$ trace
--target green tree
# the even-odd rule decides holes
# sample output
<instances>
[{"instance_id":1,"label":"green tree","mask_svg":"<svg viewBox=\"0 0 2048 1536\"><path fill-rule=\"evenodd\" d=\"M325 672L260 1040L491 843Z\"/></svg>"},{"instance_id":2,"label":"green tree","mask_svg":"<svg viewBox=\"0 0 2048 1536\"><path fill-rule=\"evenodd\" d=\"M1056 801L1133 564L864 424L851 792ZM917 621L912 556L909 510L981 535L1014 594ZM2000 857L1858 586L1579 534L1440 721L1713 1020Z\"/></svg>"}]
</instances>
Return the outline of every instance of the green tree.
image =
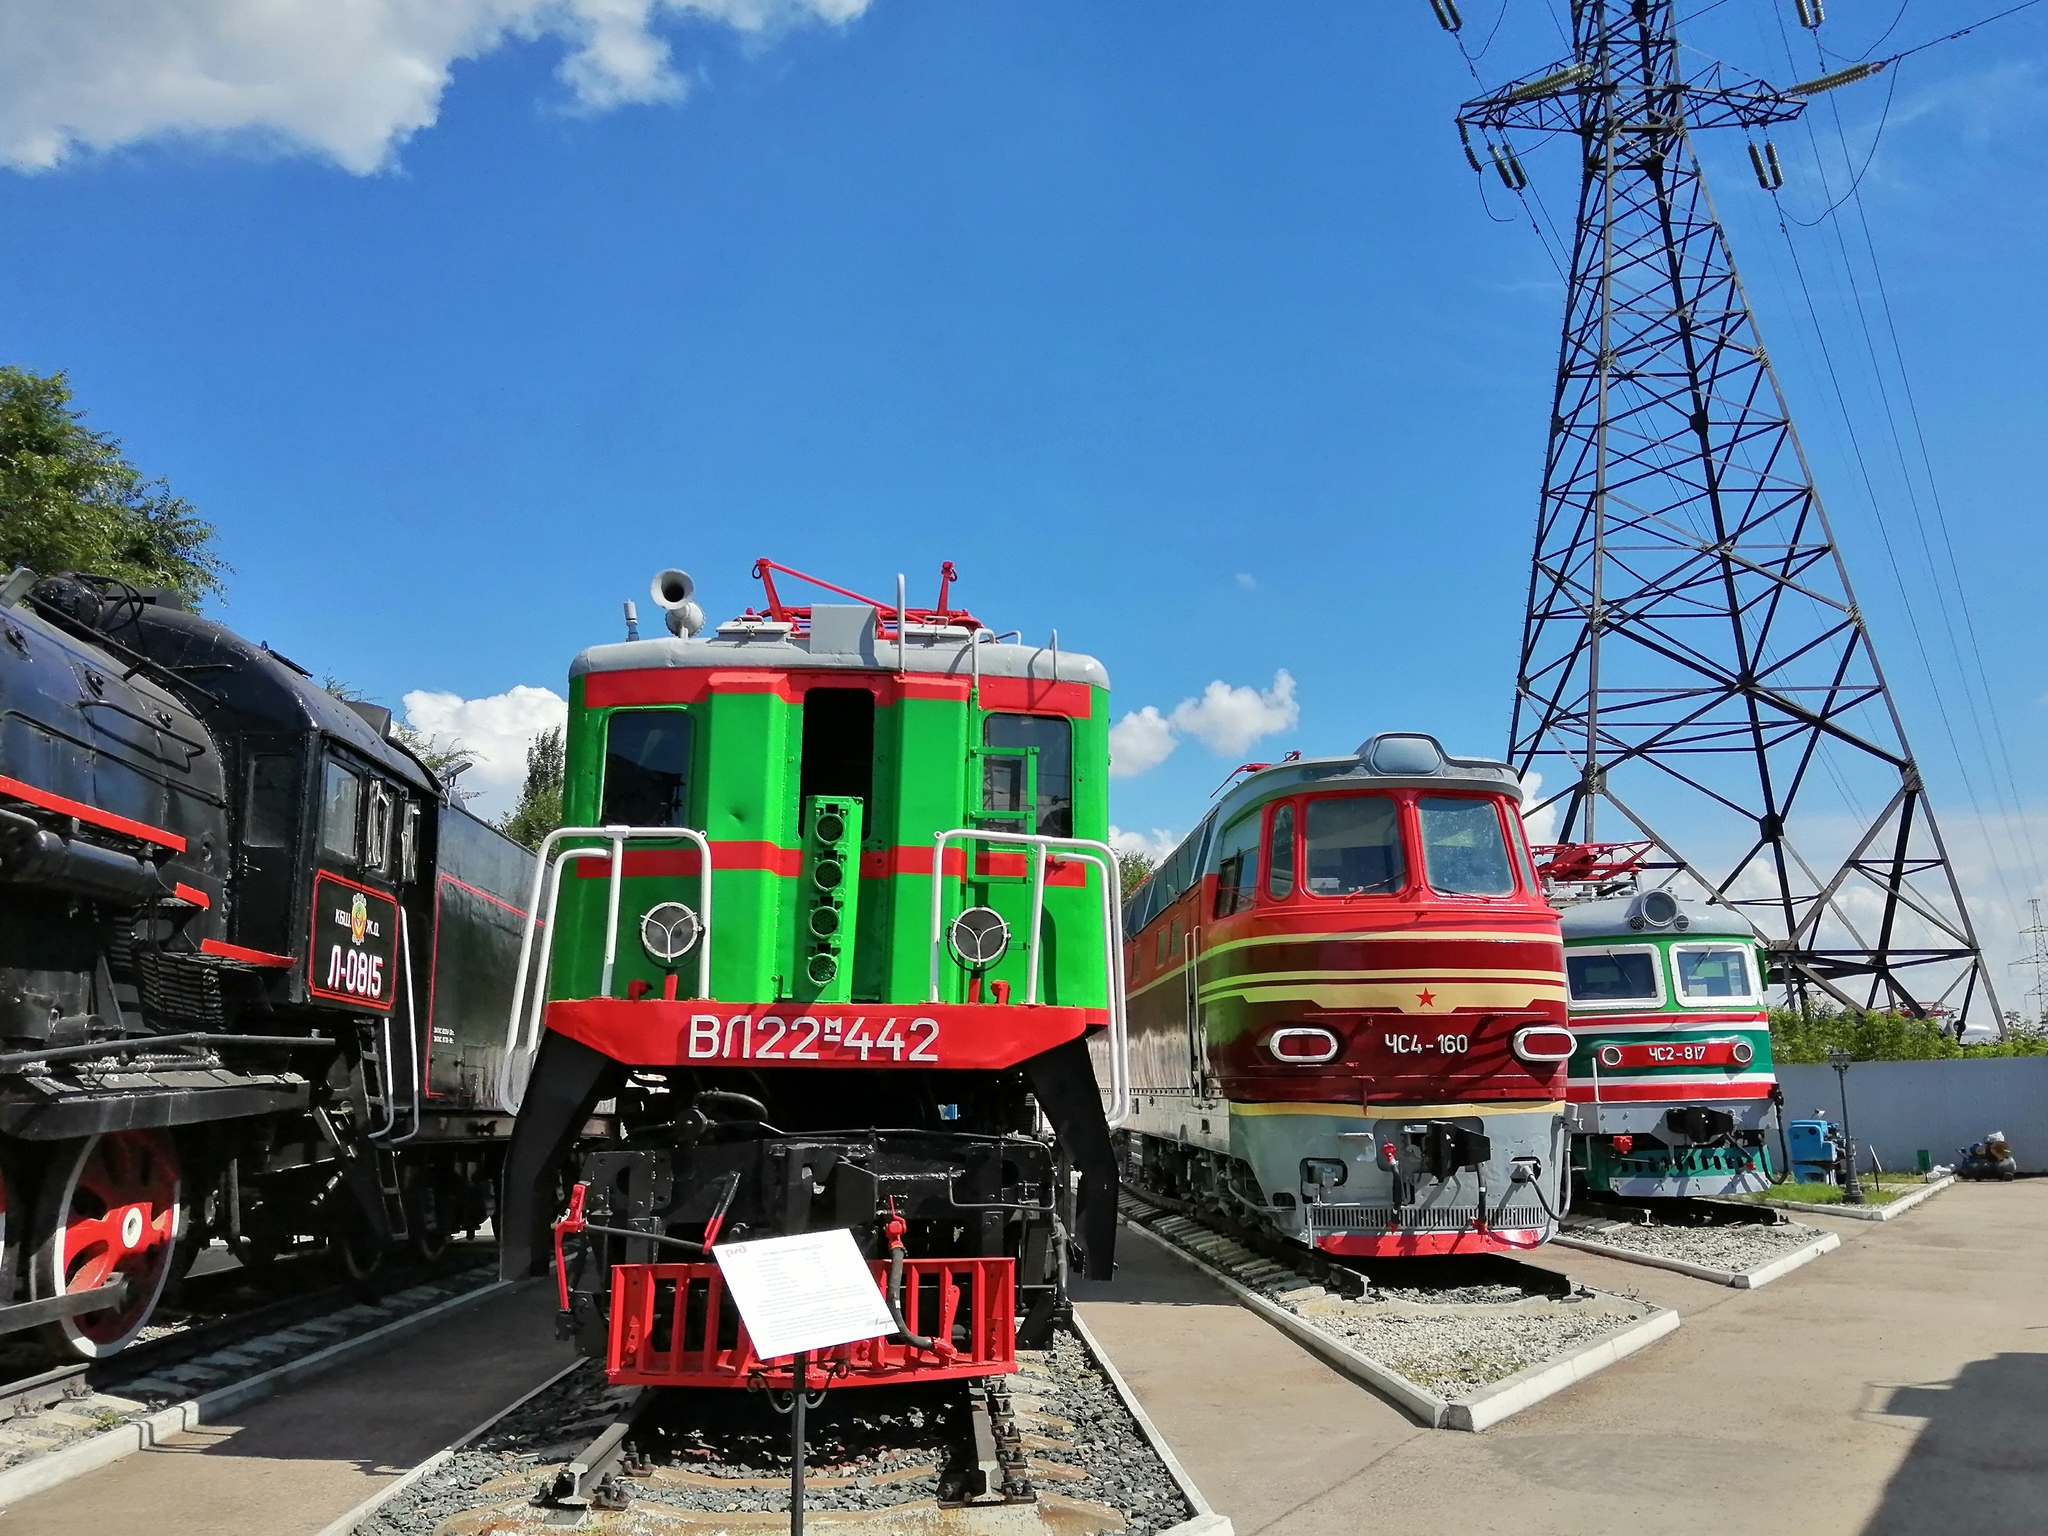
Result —
<instances>
[{"instance_id":1,"label":"green tree","mask_svg":"<svg viewBox=\"0 0 2048 1536\"><path fill-rule=\"evenodd\" d=\"M546 835L562 825L562 802L565 773L565 745L563 729L558 725L540 733L529 745L526 754L526 775L519 805L498 824L501 832L530 848L537 848Z\"/></svg>"},{"instance_id":2,"label":"green tree","mask_svg":"<svg viewBox=\"0 0 2048 1536\"><path fill-rule=\"evenodd\" d=\"M1833 1049L1845 1050L1857 1061L1885 1061L2006 1057L2048 1054L2048 1036L2037 1029L2008 1027L2006 1040L1976 1045L1962 1045L1944 1021L1897 1012L1835 1007L1815 1007L1807 1009L1779 1008L1770 1011L1773 1057L1780 1064L1827 1062Z\"/></svg>"},{"instance_id":3,"label":"green tree","mask_svg":"<svg viewBox=\"0 0 2048 1536\"><path fill-rule=\"evenodd\" d=\"M69 569L114 577L140 587L169 589L191 603L222 593L228 568L212 548L215 529L161 479L149 480L123 456L118 438L86 428L65 374L38 375L15 366L0 366L0 567L27 566L46 575Z\"/></svg>"},{"instance_id":4,"label":"green tree","mask_svg":"<svg viewBox=\"0 0 2048 1536\"><path fill-rule=\"evenodd\" d=\"M1157 866L1157 859L1142 850L1119 850L1119 861L1121 877L1121 895L1126 901L1141 883L1153 873Z\"/></svg>"}]
</instances>

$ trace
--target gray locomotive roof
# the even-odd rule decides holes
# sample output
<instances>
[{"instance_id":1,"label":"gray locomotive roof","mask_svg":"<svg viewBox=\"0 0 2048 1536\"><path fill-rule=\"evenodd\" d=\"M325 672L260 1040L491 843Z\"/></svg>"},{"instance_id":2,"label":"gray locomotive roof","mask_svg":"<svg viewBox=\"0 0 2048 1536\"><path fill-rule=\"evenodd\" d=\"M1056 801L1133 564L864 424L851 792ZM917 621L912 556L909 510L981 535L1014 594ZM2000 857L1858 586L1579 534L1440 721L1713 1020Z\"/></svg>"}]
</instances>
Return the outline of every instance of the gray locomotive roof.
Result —
<instances>
[{"instance_id":1,"label":"gray locomotive roof","mask_svg":"<svg viewBox=\"0 0 2048 1536\"><path fill-rule=\"evenodd\" d=\"M1626 940L1661 937L1710 938L1730 937L1753 941L1758 937L1752 925L1740 915L1721 905L1672 895L1688 924L1682 931L1675 926L1632 928L1628 919L1640 896L1621 896L1576 904L1561 909L1562 935L1567 941L1605 939Z\"/></svg>"},{"instance_id":2,"label":"gray locomotive roof","mask_svg":"<svg viewBox=\"0 0 2048 1536\"><path fill-rule=\"evenodd\" d=\"M1350 788L1448 788L1520 794L1519 778L1508 764L1491 759L1450 757L1433 737L1417 733L1381 733L1362 743L1355 753L1347 757L1303 759L1272 765L1246 775L1222 798L1217 813L1218 825L1229 822L1244 810L1317 784ZM1392 761L1394 744L1415 743L1418 755L1404 763ZM1433 754L1435 767L1428 767L1424 759Z\"/></svg>"},{"instance_id":3,"label":"gray locomotive roof","mask_svg":"<svg viewBox=\"0 0 2048 1536\"><path fill-rule=\"evenodd\" d=\"M815 605L808 635L765 619L730 621L711 634L682 638L666 636L594 646L583 651L571 665L571 678L608 671L738 666L789 669L895 670L899 660L896 640L876 638L876 609L863 605ZM1080 683L1109 688L1108 672L1096 658L1077 652L984 639L973 647L967 629L910 624L901 657L905 671L968 678L977 662L982 675Z\"/></svg>"},{"instance_id":4,"label":"gray locomotive roof","mask_svg":"<svg viewBox=\"0 0 2048 1536\"><path fill-rule=\"evenodd\" d=\"M1312 785L1333 788L1429 788L1488 791L1520 796L1520 780L1510 765L1493 759L1451 757L1432 736L1416 733L1382 733L1366 740L1351 756L1295 760L1266 766L1243 778L1132 894L1123 907L1126 933L1133 937L1161 910L1203 875L1210 863L1214 830L1249 810Z\"/></svg>"}]
</instances>

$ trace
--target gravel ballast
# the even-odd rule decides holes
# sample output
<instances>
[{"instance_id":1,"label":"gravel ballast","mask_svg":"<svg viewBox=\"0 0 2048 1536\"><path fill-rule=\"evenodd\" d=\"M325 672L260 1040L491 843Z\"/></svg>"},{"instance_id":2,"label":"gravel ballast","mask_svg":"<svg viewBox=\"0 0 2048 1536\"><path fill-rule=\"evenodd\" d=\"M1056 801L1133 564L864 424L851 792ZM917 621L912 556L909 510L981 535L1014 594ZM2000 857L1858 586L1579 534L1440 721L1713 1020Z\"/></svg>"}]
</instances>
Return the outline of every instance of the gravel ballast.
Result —
<instances>
[{"instance_id":1,"label":"gravel ballast","mask_svg":"<svg viewBox=\"0 0 2048 1536\"><path fill-rule=\"evenodd\" d=\"M1388 1287L1361 1301L1308 1292L1278 1295L1279 1304L1421 1388L1453 1402L1641 1319L1651 1309L1630 1299L1599 1293L1579 1293L1565 1298L1529 1293L1510 1285L1482 1285L1435 1292Z\"/></svg>"},{"instance_id":2,"label":"gravel ballast","mask_svg":"<svg viewBox=\"0 0 2048 1536\"><path fill-rule=\"evenodd\" d=\"M1057 1529L1062 1536L1115 1531L1152 1536L1192 1516L1186 1498L1079 1339L1062 1331L1049 1351L1019 1351L1019 1371L1007 1377L1038 1503L976 1508L962 1515L937 1507L936 1492L945 1446L964 1441L965 1385L834 1388L810 1415L807 1436L805 1511L839 1515L836 1530L985 1530L992 1515L1005 1533ZM635 1438L652 1466L625 1478L633 1493L629 1510L595 1515L587 1530L645 1533L782 1529L789 1506L789 1421L773 1412L761 1394L735 1390L681 1392L650 1410ZM536 1491L613 1419L625 1395L606 1387L600 1367L590 1363L537 1396L359 1523L358 1536L463 1536L545 1530L548 1512L531 1504Z\"/></svg>"},{"instance_id":3,"label":"gravel ballast","mask_svg":"<svg viewBox=\"0 0 2048 1536\"><path fill-rule=\"evenodd\" d=\"M1783 1258L1828 1235L1821 1229L1795 1222L1776 1223L1744 1222L1707 1226L1650 1225L1616 1222L1575 1228L1568 1234L1581 1241L1737 1273L1754 1271Z\"/></svg>"}]
</instances>

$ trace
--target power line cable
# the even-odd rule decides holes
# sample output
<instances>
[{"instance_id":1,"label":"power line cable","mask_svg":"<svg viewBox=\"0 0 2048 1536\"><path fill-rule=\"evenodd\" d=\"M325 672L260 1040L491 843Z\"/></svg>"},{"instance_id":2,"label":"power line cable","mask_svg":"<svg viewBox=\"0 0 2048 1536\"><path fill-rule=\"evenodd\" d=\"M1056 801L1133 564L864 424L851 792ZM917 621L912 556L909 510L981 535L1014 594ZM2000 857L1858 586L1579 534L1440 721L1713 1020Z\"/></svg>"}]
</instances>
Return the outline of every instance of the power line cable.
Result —
<instances>
[{"instance_id":1,"label":"power line cable","mask_svg":"<svg viewBox=\"0 0 2048 1536\"><path fill-rule=\"evenodd\" d=\"M1780 200L1776 200L1778 213L1777 223L1810 317L1826 373L1840 409L1851 452L1864 485L1922 667L1928 679L1937 712L1981 835L1985 839L1997 883L2009 909L2014 903L2003 864L1989 847L1989 819L1985 817L1975 783L1963 755L1943 689L1937 677L1919 618L1854 420L1854 416L1809 283ZM1810 118L1804 122L1825 196L1832 198L1824 161ZM1853 270L1844 269L1845 282L1852 294L1856 293ZM1782 38L1789 62L1795 67L1788 38ZM1781 37L1784 23L1779 16Z\"/></svg>"}]
</instances>

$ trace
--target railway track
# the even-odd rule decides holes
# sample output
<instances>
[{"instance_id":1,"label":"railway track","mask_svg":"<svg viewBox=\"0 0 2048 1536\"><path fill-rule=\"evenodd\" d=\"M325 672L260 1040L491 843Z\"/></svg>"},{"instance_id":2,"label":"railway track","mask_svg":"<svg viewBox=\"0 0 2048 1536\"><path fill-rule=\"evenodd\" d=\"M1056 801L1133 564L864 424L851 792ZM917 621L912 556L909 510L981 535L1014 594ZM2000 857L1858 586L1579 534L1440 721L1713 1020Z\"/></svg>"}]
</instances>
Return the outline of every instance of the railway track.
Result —
<instances>
[{"instance_id":1,"label":"railway track","mask_svg":"<svg viewBox=\"0 0 2048 1536\"><path fill-rule=\"evenodd\" d=\"M21 1370L22 1374L0 1383L0 1424L94 1391L117 1392L185 1365L202 1356L360 1304L374 1305L378 1298L458 1276L491 1260L490 1244L460 1244L438 1265L394 1265L371 1293L360 1283L337 1281L325 1254L282 1260L260 1270L230 1267L188 1277L176 1298L160 1307L150 1333L118 1354L101 1360L76 1360L44 1365L47 1352L15 1341L0 1351L0 1371Z\"/></svg>"},{"instance_id":2,"label":"railway track","mask_svg":"<svg viewBox=\"0 0 2048 1536\"><path fill-rule=\"evenodd\" d=\"M0 1386L0 1504L48 1488L325 1367L496 1287L490 1244L459 1246L431 1272L426 1266L396 1266L381 1281L379 1299L362 1301L360 1287L335 1283L332 1269L314 1259L277 1264L257 1272L230 1269L193 1278L175 1306L164 1310L165 1329L104 1360L68 1362L31 1371Z\"/></svg>"},{"instance_id":3,"label":"railway track","mask_svg":"<svg viewBox=\"0 0 2048 1536\"><path fill-rule=\"evenodd\" d=\"M1018 1373L974 1381L846 1388L815 1395L806 1431L805 1509L830 1520L835 1536L878 1536L908 1528L941 1536L988 1530L987 1511L1001 1507L1004 1531L1043 1530L1063 1536L1229 1536L1230 1523L1210 1510L1085 1330L1060 1331L1049 1350L1020 1352ZM580 1362L510 1406L326 1529L321 1536L442 1536L485 1529L506 1535L572 1527L685 1536L760 1524L790 1511L789 1422L765 1393L724 1390L620 1391L606 1388L600 1368Z\"/></svg>"},{"instance_id":4,"label":"railway track","mask_svg":"<svg viewBox=\"0 0 2048 1536\"><path fill-rule=\"evenodd\" d=\"M1126 1189L1119 1204L1124 1223L1212 1275L1246 1306L1341 1371L1433 1427L1479 1431L1675 1330L1677 1313L1627 1297L1588 1288L1553 1270L1502 1255L1366 1261L1330 1258L1278 1237L1230 1224L1145 1192Z\"/></svg>"}]
</instances>

